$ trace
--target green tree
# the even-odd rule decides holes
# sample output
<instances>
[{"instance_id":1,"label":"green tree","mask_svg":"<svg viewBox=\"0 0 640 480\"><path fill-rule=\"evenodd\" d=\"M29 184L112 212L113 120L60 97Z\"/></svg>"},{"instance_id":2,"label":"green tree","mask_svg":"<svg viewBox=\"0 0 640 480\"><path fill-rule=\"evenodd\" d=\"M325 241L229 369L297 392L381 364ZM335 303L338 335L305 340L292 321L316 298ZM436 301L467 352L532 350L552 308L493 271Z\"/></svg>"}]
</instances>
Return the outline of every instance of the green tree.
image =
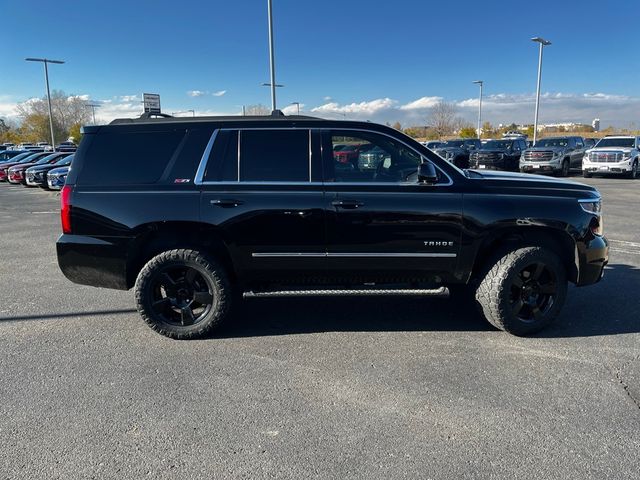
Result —
<instances>
[{"instance_id":1,"label":"green tree","mask_svg":"<svg viewBox=\"0 0 640 480\"><path fill-rule=\"evenodd\" d=\"M463 127L459 132L459 136L462 138L475 138L477 137L477 133L475 128L467 126L468 127Z\"/></svg>"},{"instance_id":2,"label":"green tree","mask_svg":"<svg viewBox=\"0 0 640 480\"><path fill-rule=\"evenodd\" d=\"M69 139L72 139L76 144L77 145L79 144L82 138L81 128L81 124L77 123L73 125L72 125L70 129L69 130Z\"/></svg>"}]
</instances>

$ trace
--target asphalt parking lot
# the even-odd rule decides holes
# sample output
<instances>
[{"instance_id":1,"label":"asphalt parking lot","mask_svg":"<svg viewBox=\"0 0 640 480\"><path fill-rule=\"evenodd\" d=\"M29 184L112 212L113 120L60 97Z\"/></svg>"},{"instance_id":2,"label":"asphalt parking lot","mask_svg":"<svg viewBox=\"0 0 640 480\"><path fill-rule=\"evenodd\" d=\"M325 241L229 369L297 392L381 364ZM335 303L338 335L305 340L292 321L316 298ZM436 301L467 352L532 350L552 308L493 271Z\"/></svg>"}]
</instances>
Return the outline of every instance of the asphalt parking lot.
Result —
<instances>
[{"instance_id":1,"label":"asphalt parking lot","mask_svg":"<svg viewBox=\"0 0 640 480\"><path fill-rule=\"evenodd\" d=\"M1 478L637 478L640 467L640 219L638 208L640 180L575 178L597 186L603 195L605 232L611 242L611 261L603 283L581 289L570 287L568 301L557 324L533 338L518 338L496 331L476 315L442 299L264 299L247 301L218 338L188 342L172 341L149 330L135 312L132 293L78 286L67 281L57 267L54 243L60 231L57 194L0 183L0 379L0 434Z\"/></svg>"}]
</instances>

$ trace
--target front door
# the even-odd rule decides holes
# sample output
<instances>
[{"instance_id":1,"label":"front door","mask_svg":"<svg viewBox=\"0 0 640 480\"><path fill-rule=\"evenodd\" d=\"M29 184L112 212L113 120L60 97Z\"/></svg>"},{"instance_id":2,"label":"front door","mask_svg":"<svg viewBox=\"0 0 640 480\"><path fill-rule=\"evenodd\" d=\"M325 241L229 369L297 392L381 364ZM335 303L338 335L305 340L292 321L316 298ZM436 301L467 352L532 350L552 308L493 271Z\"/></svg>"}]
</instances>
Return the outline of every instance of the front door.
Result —
<instances>
[{"instance_id":1,"label":"front door","mask_svg":"<svg viewBox=\"0 0 640 480\"><path fill-rule=\"evenodd\" d=\"M449 178L442 171L439 185L422 185L417 182L417 169L423 157L400 141L381 133L357 130L333 130L323 132L322 146L325 176L327 240L327 269L337 278L359 278L367 282L382 282L431 281L438 277L445 278L455 271L461 236L462 194L456 191ZM331 155L334 144L357 145L360 153L356 164L343 164Z\"/></svg>"}]
</instances>

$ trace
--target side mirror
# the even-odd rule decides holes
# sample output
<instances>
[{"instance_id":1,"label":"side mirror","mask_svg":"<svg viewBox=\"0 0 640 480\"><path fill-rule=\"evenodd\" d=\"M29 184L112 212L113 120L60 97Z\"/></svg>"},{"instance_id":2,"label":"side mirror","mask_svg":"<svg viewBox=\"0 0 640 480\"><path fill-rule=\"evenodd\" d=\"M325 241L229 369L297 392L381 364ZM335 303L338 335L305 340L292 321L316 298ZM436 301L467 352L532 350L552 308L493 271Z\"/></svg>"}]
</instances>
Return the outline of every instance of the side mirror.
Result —
<instances>
[{"instance_id":1,"label":"side mirror","mask_svg":"<svg viewBox=\"0 0 640 480\"><path fill-rule=\"evenodd\" d=\"M428 162L422 162L418 168L418 182L421 183L431 185L436 184L438 180L438 176L435 167L432 163Z\"/></svg>"}]
</instances>

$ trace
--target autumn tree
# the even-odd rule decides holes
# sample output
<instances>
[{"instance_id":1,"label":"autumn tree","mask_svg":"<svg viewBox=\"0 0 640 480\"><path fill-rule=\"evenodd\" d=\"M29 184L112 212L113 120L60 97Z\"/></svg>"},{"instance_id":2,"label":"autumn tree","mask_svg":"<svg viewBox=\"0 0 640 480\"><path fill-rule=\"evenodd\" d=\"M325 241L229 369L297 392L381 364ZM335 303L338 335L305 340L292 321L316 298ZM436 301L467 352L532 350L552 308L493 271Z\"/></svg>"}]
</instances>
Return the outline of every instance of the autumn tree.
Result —
<instances>
[{"instance_id":1,"label":"autumn tree","mask_svg":"<svg viewBox=\"0 0 640 480\"><path fill-rule=\"evenodd\" d=\"M267 107L261 104L255 104L253 105L249 105L244 108L244 114L248 116L271 115L271 110Z\"/></svg>"},{"instance_id":2,"label":"autumn tree","mask_svg":"<svg viewBox=\"0 0 640 480\"><path fill-rule=\"evenodd\" d=\"M443 137L452 134L455 128L456 108L454 104L440 101L431 108L430 117L430 125L439 137Z\"/></svg>"},{"instance_id":3,"label":"autumn tree","mask_svg":"<svg viewBox=\"0 0 640 480\"><path fill-rule=\"evenodd\" d=\"M402 131L402 127L400 123L401 122L396 121L391 127L399 131Z\"/></svg>"},{"instance_id":4,"label":"autumn tree","mask_svg":"<svg viewBox=\"0 0 640 480\"><path fill-rule=\"evenodd\" d=\"M79 96L69 95L59 90L54 90L51 95L51 101L54 135L57 142L67 139L72 126L78 124L83 125L89 123L91 119L91 109L86 104L86 98ZM18 115L21 119L20 132L23 136L25 141L41 141L50 140L49 111L46 97L37 99L32 99L17 105Z\"/></svg>"},{"instance_id":5,"label":"autumn tree","mask_svg":"<svg viewBox=\"0 0 640 480\"><path fill-rule=\"evenodd\" d=\"M459 132L459 136L462 138L475 138L477 137L477 133L475 128L470 126L466 126L468 127L463 127Z\"/></svg>"}]
</instances>

